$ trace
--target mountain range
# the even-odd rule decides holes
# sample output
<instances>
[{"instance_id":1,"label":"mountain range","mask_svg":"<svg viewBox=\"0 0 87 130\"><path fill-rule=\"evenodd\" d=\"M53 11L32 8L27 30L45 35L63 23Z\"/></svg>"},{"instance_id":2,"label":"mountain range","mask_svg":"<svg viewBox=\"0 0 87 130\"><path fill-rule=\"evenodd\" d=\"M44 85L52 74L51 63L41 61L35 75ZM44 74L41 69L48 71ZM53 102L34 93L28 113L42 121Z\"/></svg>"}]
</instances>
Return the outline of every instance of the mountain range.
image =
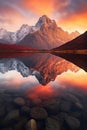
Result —
<instances>
[{"instance_id":1,"label":"mountain range","mask_svg":"<svg viewBox=\"0 0 87 130\"><path fill-rule=\"evenodd\" d=\"M30 26L26 24L23 24L20 29L15 32L10 32L2 28L0 30L0 43L12 44L10 45L14 44L28 46L33 48L44 49L51 49L59 46L73 39L79 35L81 35L77 31L70 34L62 29L63 28L58 27L55 21L53 20L52 20L45 15L41 16L43 17L40 17L38 21L35 25L36 26Z\"/></svg>"},{"instance_id":2,"label":"mountain range","mask_svg":"<svg viewBox=\"0 0 87 130\"><path fill-rule=\"evenodd\" d=\"M87 48L87 32L83 33L85 34L80 35L77 31L70 34L62 29L63 28L58 27L55 21L51 19L44 15L45 16L40 17L38 21L35 25L35 26L22 25L22 26L18 31L14 32L9 32L3 29L0 29L0 44L0 51L3 50L9 50L7 51L14 50L24 50L28 49L32 50L32 48L41 49L51 49L55 50L70 49L83 49ZM11 70L16 70L21 73L23 77L29 76L31 73L31 75L35 75L39 82L44 85L55 79L57 75L58 75L68 70L69 69L73 71L78 71L79 69L79 68L67 61L58 57L53 56L49 54L36 54L29 57L22 58L18 60L5 60L1 60L0 63L0 72L3 73L4 73ZM65 57L65 59L69 59L67 58Z\"/></svg>"}]
</instances>

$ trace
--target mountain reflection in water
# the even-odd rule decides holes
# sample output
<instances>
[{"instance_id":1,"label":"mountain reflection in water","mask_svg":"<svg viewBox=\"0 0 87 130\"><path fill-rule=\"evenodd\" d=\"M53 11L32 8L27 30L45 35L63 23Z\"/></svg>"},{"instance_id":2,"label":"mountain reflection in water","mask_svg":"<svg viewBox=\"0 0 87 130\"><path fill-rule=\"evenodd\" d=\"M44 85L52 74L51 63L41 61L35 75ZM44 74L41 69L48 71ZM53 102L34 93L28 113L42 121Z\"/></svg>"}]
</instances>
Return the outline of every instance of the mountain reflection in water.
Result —
<instances>
[{"instance_id":1,"label":"mountain reflection in water","mask_svg":"<svg viewBox=\"0 0 87 130\"><path fill-rule=\"evenodd\" d=\"M87 54L63 54L55 53L54 51L53 55L59 56L73 63L86 71L87 71Z\"/></svg>"},{"instance_id":2,"label":"mountain reflection in water","mask_svg":"<svg viewBox=\"0 0 87 130\"><path fill-rule=\"evenodd\" d=\"M28 70L27 68L29 68L29 69L31 72L31 73L35 75L38 80L41 84L45 85L51 81L55 80L56 76L61 74L61 73L65 72L69 69L73 71L78 71L79 69L78 67L71 63L59 57L57 57L48 53L35 53L37 54L30 53L27 55L21 56L24 54L22 54L18 53L20 54L15 54L15 56L13 54L12 57L13 57L17 56L17 58L11 58L9 59L9 56L8 55L5 56L8 56L8 58L6 59L1 60L1 63L5 65L5 70L9 71L10 70L15 70L15 69L19 72L23 75L22 76L26 75L22 73L22 70L20 69L24 69L21 67L23 67L22 62L25 66L27 67L25 67L27 71L25 72L27 73ZM17 62L16 68L13 67L16 64L13 62ZM2 67L1 65L1 70L2 70L4 66ZM19 65L19 69L17 68ZM7 65L6 63L7 61ZM15 68L13 69L11 68ZM28 73L27 75L27 77L28 75ZM20 56L22 57L19 57Z\"/></svg>"},{"instance_id":3,"label":"mountain reflection in water","mask_svg":"<svg viewBox=\"0 0 87 130\"><path fill-rule=\"evenodd\" d=\"M83 130L81 129L86 130L87 126L87 81L86 83L87 77L87 73L84 71L87 71L87 63L86 65L87 59L86 61L87 57L86 55L82 55L58 54L53 53L54 55L46 53L47 54L38 53L40 54L30 54L25 56L17 54L13 55L12 57L8 55L0 59L0 130L34 130L48 130ZM73 62L74 64L70 63ZM81 67L82 69L78 68ZM72 62L67 62L70 61Z\"/></svg>"}]
</instances>

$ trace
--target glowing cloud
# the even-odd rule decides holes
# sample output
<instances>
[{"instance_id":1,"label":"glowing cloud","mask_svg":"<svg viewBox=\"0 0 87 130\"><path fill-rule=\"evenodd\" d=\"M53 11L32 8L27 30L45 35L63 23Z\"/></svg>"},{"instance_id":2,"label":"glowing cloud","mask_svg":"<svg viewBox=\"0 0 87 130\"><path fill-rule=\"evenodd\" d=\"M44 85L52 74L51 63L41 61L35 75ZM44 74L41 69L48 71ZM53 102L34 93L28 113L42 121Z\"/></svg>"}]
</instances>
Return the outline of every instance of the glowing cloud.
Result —
<instances>
[{"instance_id":1,"label":"glowing cloud","mask_svg":"<svg viewBox=\"0 0 87 130\"><path fill-rule=\"evenodd\" d=\"M34 12L39 15L44 15L42 14L50 15L54 10L54 0L49 0L51 1L47 0L40 0L42 1L38 0L25 0L24 2L23 0L23 4L27 9L32 11L33 12Z\"/></svg>"},{"instance_id":2,"label":"glowing cloud","mask_svg":"<svg viewBox=\"0 0 87 130\"><path fill-rule=\"evenodd\" d=\"M76 30L81 32L82 34L87 28L87 0L49 0L14 0L0 0L0 27L2 27L12 31L19 29L19 27L23 24L25 24L34 25L40 16L45 14L49 17L56 20L58 24L58 26L60 26L66 30L71 32Z\"/></svg>"}]
</instances>

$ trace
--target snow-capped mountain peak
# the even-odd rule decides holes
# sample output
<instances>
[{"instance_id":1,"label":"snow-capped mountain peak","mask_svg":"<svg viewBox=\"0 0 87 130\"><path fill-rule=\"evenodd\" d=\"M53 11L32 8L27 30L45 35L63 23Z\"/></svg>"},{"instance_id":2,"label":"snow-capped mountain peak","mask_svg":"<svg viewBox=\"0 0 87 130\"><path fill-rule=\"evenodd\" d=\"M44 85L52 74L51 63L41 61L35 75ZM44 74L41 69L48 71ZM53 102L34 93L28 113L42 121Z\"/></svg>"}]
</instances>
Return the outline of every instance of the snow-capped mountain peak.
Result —
<instances>
[{"instance_id":1,"label":"snow-capped mountain peak","mask_svg":"<svg viewBox=\"0 0 87 130\"><path fill-rule=\"evenodd\" d=\"M16 33L17 41L19 41L23 39L29 32L30 34L30 32L32 28L33 27L26 24L23 24L20 28Z\"/></svg>"},{"instance_id":2,"label":"snow-capped mountain peak","mask_svg":"<svg viewBox=\"0 0 87 130\"><path fill-rule=\"evenodd\" d=\"M0 30L0 38L2 42L0 43L6 43L13 44L17 43L22 40L25 36L31 33L33 33L39 30L41 26L37 27L38 26L30 26L26 24L23 24L20 28L20 29L15 32L10 32L2 28Z\"/></svg>"},{"instance_id":3,"label":"snow-capped mountain peak","mask_svg":"<svg viewBox=\"0 0 87 130\"><path fill-rule=\"evenodd\" d=\"M43 25L46 24L44 25L49 25L55 23L55 22L56 21L52 20L45 15L42 16L42 18L41 16L35 26L39 28Z\"/></svg>"},{"instance_id":4,"label":"snow-capped mountain peak","mask_svg":"<svg viewBox=\"0 0 87 130\"><path fill-rule=\"evenodd\" d=\"M20 41L33 30L34 31L33 27L26 24L23 24L20 28L20 29L15 32L10 32L6 30L1 28L0 31L0 39L4 42L2 43L6 42L12 44L14 44Z\"/></svg>"},{"instance_id":5,"label":"snow-capped mountain peak","mask_svg":"<svg viewBox=\"0 0 87 130\"><path fill-rule=\"evenodd\" d=\"M42 16L42 18L41 16L35 26L30 26L26 24L23 24L20 28L20 29L15 32L10 32L6 30L1 28L0 31L0 43L14 44L18 43L18 45L21 41L23 43L22 39L23 41L27 36L31 38L27 38L29 39L28 40L30 39L30 41L32 44L31 40L34 40L30 37L32 36L31 35L37 34L34 32L41 31L38 33L40 33L43 35L37 36L39 37L35 36L36 37L41 40L37 42L40 43L38 42L42 42L43 39L45 38L45 40L44 40L46 44L46 46L49 46L49 42L50 40L50 44L51 42L54 48L55 47L54 44L55 42L55 44L60 43L58 44L63 43L67 41L65 39L71 40L72 39L67 37L71 37L73 38L79 35L78 33L68 35L67 32L65 32L57 26L56 22L54 21L56 20L52 20L45 15ZM64 36L68 38L62 38L64 37ZM45 33L45 37L44 37L43 33L44 35ZM44 38L40 38L43 36ZM24 42L24 44L26 44L25 41ZM48 38L46 38L47 36ZM46 39L50 39L48 40ZM53 36L55 37L52 37ZM47 41L47 44L46 42ZM29 42L28 43L29 45Z\"/></svg>"}]
</instances>

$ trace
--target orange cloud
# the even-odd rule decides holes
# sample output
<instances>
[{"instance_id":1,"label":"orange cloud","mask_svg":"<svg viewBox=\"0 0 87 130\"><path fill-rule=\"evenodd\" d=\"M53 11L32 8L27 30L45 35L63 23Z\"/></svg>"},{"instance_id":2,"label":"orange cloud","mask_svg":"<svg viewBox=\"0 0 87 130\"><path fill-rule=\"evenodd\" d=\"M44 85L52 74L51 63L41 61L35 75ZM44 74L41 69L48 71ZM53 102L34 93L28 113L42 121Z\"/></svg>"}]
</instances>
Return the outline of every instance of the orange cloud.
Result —
<instances>
[{"instance_id":1,"label":"orange cloud","mask_svg":"<svg viewBox=\"0 0 87 130\"><path fill-rule=\"evenodd\" d=\"M62 19L58 21L58 25L62 27L64 30L69 30L67 31L72 32L76 30L77 30L81 33L82 33L87 30L87 13L82 13L77 15L75 14L70 17L68 17L64 19L62 17Z\"/></svg>"},{"instance_id":2,"label":"orange cloud","mask_svg":"<svg viewBox=\"0 0 87 130\"><path fill-rule=\"evenodd\" d=\"M24 3L23 4L28 10L32 10L32 12L34 12L38 14L39 15L44 15L42 14L50 15L54 10L54 1L56 0L49 0L51 1L47 0L26 0L22 2Z\"/></svg>"},{"instance_id":3,"label":"orange cloud","mask_svg":"<svg viewBox=\"0 0 87 130\"><path fill-rule=\"evenodd\" d=\"M76 30L82 33L87 30L87 8L86 10L87 4L87 0L52 0L14 0L5 0L7 1L0 0L0 27L2 27L7 29L11 31L15 31L15 30L19 29L19 27L23 24L35 25L35 24L40 16L44 14L48 15L48 17L51 17L57 21L58 25L59 26L63 28L64 30L69 31L71 32Z\"/></svg>"},{"instance_id":4,"label":"orange cloud","mask_svg":"<svg viewBox=\"0 0 87 130\"><path fill-rule=\"evenodd\" d=\"M26 17L19 13L19 12L12 10L13 11L8 12L10 11L7 11L9 15L4 17L0 17L1 20L3 20L3 22L0 21L0 26L2 29L2 27L8 30L9 31L16 31L17 30L24 24L32 25L34 22L35 21L30 20ZM6 19L6 20L5 21L5 19Z\"/></svg>"}]
</instances>

